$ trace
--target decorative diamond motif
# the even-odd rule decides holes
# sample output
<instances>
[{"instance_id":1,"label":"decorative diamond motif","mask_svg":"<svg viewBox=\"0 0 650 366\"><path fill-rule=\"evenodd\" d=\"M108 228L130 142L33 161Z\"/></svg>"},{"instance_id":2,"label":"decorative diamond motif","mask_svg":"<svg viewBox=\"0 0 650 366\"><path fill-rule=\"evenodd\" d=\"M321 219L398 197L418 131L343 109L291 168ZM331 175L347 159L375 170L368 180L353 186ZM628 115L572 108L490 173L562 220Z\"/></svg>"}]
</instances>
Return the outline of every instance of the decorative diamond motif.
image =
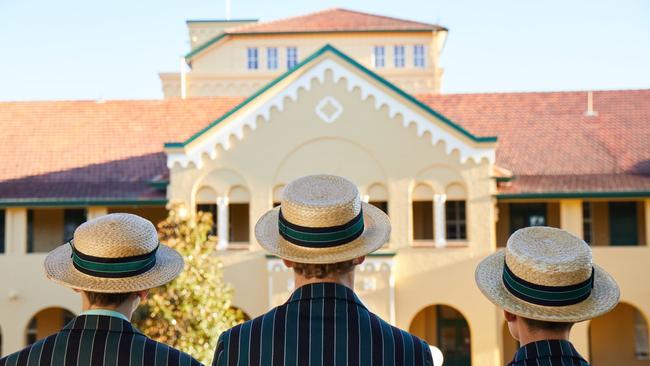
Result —
<instances>
[{"instance_id":1,"label":"decorative diamond motif","mask_svg":"<svg viewBox=\"0 0 650 366\"><path fill-rule=\"evenodd\" d=\"M326 96L319 102L315 109L316 114L322 120L327 123L332 123L339 118L343 111L343 107L334 97L330 96Z\"/></svg>"}]
</instances>

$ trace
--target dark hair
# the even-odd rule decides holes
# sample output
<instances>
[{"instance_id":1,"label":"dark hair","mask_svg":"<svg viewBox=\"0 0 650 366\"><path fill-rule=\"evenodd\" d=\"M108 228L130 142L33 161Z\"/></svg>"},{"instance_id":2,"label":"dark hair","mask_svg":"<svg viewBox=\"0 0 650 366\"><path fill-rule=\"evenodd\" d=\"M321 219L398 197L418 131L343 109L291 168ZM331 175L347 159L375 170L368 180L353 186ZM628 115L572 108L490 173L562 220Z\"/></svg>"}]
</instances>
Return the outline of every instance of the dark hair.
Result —
<instances>
[{"instance_id":1,"label":"dark hair","mask_svg":"<svg viewBox=\"0 0 650 366\"><path fill-rule=\"evenodd\" d=\"M84 291L91 305L105 306L109 305L118 306L124 303L131 295L135 294L134 292L124 293L100 293L96 292Z\"/></svg>"},{"instance_id":2,"label":"dark hair","mask_svg":"<svg viewBox=\"0 0 650 366\"><path fill-rule=\"evenodd\" d=\"M354 269L355 265L352 260L349 261L341 262L330 264L315 264L295 263L293 267L294 271L308 279L313 278L321 279L343 274L350 272Z\"/></svg>"},{"instance_id":3,"label":"dark hair","mask_svg":"<svg viewBox=\"0 0 650 366\"><path fill-rule=\"evenodd\" d=\"M567 322L556 322L544 321L526 318L522 318L523 322L530 328L533 330L542 331L569 331L575 323Z\"/></svg>"}]
</instances>

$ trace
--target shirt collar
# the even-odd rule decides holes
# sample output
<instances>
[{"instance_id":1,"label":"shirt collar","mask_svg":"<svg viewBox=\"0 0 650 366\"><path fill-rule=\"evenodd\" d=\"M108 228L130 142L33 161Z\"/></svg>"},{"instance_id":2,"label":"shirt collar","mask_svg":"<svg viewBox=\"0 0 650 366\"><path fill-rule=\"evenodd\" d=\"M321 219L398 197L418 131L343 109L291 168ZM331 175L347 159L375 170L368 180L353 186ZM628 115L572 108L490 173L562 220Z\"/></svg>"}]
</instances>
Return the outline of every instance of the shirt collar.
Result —
<instances>
[{"instance_id":1,"label":"shirt collar","mask_svg":"<svg viewBox=\"0 0 650 366\"><path fill-rule=\"evenodd\" d=\"M96 313L90 314L84 312L80 315L72 319L63 329L68 331L75 330L105 331L110 332L127 333L142 334L138 329L133 326L130 322L121 317Z\"/></svg>"},{"instance_id":2,"label":"shirt collar","mask_svg":"<svg viewBox=\"0 0 650 366\"><path fill-rule=\"evenodd\" d=\"M582 360L583 359L570 342L566 340L540 340L542 341L531 342L521 347L516 353L512 363L518 362L531 359L531 360L545 358L562 356L560 357L574 358Z\"/></svg>"},{"instance_id":3,"label":"shirt collar","mask_svg":"<svg viewBox=\"0 0 650 366\"><path fill-rule=\"evenodd\" d=\"M130 322L130 320L123 314L119 312L113 310L101 309L92 309L84 311L79 315L99 315L116 317L128 322Z\"/></svg>"},{"instance_id":4,"label":"shirt collar","mask_svg":"<svg viewBox=\"0 0 650 366\"><path fill-rule=\"evenodd\" d=\"M364 308L366 308L353 290L341 284L326 282L314 283L302 286L294 291L287 303L305 300L329 298L352 302Z\"/></svg>"}]
</instances>

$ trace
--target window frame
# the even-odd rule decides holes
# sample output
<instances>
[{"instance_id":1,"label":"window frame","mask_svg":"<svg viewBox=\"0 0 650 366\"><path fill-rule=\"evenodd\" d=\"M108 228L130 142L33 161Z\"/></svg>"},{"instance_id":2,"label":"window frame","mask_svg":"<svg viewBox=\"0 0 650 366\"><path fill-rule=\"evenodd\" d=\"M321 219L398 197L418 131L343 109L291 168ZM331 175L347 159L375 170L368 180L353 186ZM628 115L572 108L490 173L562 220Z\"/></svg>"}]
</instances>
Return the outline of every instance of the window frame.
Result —
<instances>
[{"instance_id":1,"label":"window frame","mask_svg":"<svg viewBox=\"0 0 650 366\"><path fill-rule=\"evenodd\" d=\"M403 45L395 45L393 48L393 62L394 68L398 69L405 68L406 62L405 46Z\"/></svg>"},{"instance_id":2,"label":"window frame","mask_svg":"<svg viewBox=\"0 0 650 366\"><path fill-rule=\"evenodd\" d=\"M247 70L258 70L259 68L259 51L257 47L247 47Z\"/></svg>"},{"instance_id":3,"label":"window frame","mask_svg":"<svg viewBox=\"0 0 650 366\"><path fill-rule=\"evenodd\" d=\"M286 61L287 69L292 69L298 65L298 48L294 46L290 46L286 47Z\"/></svg>"},{"instance_id":4,"label":"window frame","mask_svg":"<svg viewBox=\"0 0 650 366\"><path fill-rule=\"evenodd\" d=\"M426 48L424 44L415 44L413 47L413 64L415 68L426 68ZM418 52L419 49L421 53Z\"/></svg>"},{"instance_id":5,"label":"window frame","mask_svg":"<svg viewBox=\"0 0 650 366\"><path fill-rule=\"evenodd\" d=\"M385 68L385 59L386 53L385 46L381 45L377 45L373 47L372 59L372 63L374 68ZM382 52L377 52L380 51Z\"/></svg>"},{"instance_id":6,"label":"window frame","mask_svg":"<svg viewBox=\"0 0 650 366\"><path fill-rule=\"evenodd\" d=\"M278 48L276 47L267 47L267 69L270 70L276 70L279 68L278 55Z\"/></svg>"}]
</instances>

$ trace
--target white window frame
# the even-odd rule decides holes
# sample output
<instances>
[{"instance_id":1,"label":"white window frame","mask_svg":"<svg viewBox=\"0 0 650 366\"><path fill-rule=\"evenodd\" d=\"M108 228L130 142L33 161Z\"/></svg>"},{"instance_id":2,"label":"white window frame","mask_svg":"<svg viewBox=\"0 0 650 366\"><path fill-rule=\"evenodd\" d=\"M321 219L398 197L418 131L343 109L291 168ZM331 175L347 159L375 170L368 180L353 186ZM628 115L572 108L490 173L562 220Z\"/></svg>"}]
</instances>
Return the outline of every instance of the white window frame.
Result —
<instances>
[{"instance_id":1,"label":"white window frame","mask_svg":"<svg viewBox=\"0 0 650 366\"><path fill-rule=\"evenodd\" d=\"M278 51L277 47L268 47L267 50L267 69L271 70L275 70L278 69Z\"/></svg>"},{"instance_id":2,"label":"white window frame","mask_svg":"<svg viewBox=\"0 0 650 366\"><path fill-rule=\"evenodd\" d=\"M425 68L426 66L426 49L425 45L421 44L417 44L413 46L413 57L414 67L419 68Z\"/></svg>"},{"instance_id":3,"label":"white window frame","mask_svg":"<svg viewBox=\"0 0 650 366\"><path fill-rule=\"evenodd\" d=\"M287 69L291 69L297 65L298 63L298 51L297 47L287 47L286 49L287 63Z\"/></svg>"},{"instance_id":4,"label":"white window frame","mask_svg":"<svg viewBox=\"0 0 650 366\"><path fill-rule=\"evenodd\" d=\"M247 69L250 70L257 70L259 67L259 55L258 48L256 47L248 47L247 50Z\"/></svg>"},{"instance_id":5,"label":"white window frame","mask_svg":"<svg viewBox=\"0 0 650 366\"><path fill-rule=\"evenodd\" d=\"M404 45L395 45L393 49L394 52L393 57L393 63L395 68L404 68L405 66L406 60L405 53L405 49Z\"/></svg>"},{"instance_id":6,"label":"white window frame","mask_svg":"<svg viewBox=\"0 0 650 366\"><path fill-rule=\"evenodd\" d=\"M384 68L385 66L385 46L374 46L373 50L372 59L372 63L374 68Z\"/></svg>"}]
</instances>

